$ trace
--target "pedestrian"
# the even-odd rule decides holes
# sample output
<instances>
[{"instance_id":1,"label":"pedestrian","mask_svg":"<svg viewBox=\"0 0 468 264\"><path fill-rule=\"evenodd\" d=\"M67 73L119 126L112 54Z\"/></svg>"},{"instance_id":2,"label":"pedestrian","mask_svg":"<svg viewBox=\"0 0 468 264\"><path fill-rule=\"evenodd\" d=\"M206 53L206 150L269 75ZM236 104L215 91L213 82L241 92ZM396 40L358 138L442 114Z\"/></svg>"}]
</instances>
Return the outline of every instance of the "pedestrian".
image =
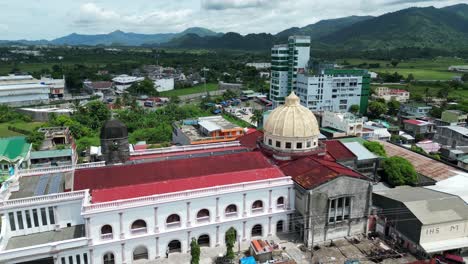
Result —
<instances>
[{"instance_id":1,"label":"pedestrian","mask_svg":"<svg viewBox=\"0 0 468 264\"><path fill-rule=\"evenodd\" d=\"M166 251L166 258L168 258L169 254L169 248L167 248Z\"/></svg>"}]
</instances>

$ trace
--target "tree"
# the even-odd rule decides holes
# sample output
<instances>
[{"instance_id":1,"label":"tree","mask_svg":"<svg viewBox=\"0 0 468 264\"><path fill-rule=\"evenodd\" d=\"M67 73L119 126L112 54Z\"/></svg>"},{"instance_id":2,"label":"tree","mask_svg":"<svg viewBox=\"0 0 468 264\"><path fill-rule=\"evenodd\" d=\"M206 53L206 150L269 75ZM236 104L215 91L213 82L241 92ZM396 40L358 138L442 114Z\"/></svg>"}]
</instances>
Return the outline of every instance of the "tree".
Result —
<instances>
[{"instance_id":1,"label":"tree","mask_svg":"<svg viewBox=\"0 0 468 264\"><path fill-rule=\"evenodd\" d=\"M398 114L400 107L401 103L393 99L387 103L388 110L388 114L394 116Z\"/></svg>"},{"instance_id":2,"label":"tree","mask_svg":"<svg viewBox=\"0 0 468 264\"><path fill-rule=\"evenodd\" d=\"M411 73L409 74L408 75L406 79L406 83L407 81L408 83L414 80L415 79L413 74Z\"/></svg>"},{"instance_id":3,"label":"tree","mask_svg":"<svg viewBox=\"0 0 468 264\"><path fill-rule=\"evenodd\" d=\"M462 79L463 82L468 82L468 73L464 73L466 74L463 74L461 79Z\"/></svg>"},{"instance_id":4,"label":"tree","mask_svg":"<svg viewBox=\"0 0 468 264\"><path fill-rule=\"evenodd\" d=\"M171 96L169 100L171 104L172 103L175 104L179 104L181 101L179 97L175 95Z\"/></svg>"},{"instance_id":5,"label":"tree","mask_svg":"<svg viewBox=\"0 0 468 264\"><path fill-rule=\"evenodd\" d=\"M351 105L349 109L349 113L350 112L354 114L357 114L359 111L359 105L353 104L355 105Z\"/></svg>"},{"instance_id":6,"label":"tree","mask_svg":"<svg viewBox=\"0 0 468 264\"><path fill-rule=\"evenodd\" d=\"M126 91L133 95L139 95L158 96L159 92L155 89L154 84L154 82L150 79L146 78L142 81L133 83Z\"/></svg>"},{"instance_id":7,"label":"tree","mask_svg":"<svg viewBox=\"0 0 468 264\"><path fill-rule=\"evenodd\" d=\"M370 117L375 118L377 118L386 113L387 113L388 109L386 104L380 102L374 101L370 103L369 104L368 109L368 113Z\"/></svg>"},{"instance_id":8,"label":"tree","mask_svg":"<svg viewBox=\"0 0 468 264\"><path fill-rule=\"evenodd\" d=\"M396 59L392 59L390 63L391 63L391 65L395 68L400 62L400 61Z\"/></svg>"},{"instance_id":9,"label":"tree","mask_svg":"<svg viewBox=\"0 0 468 264\"><path fill-rule=\"evenodd\" d=\"M192 238L191 245L190 243L191 251L190 249L191 257L191 264L199 264L200 258L200 247L195 238Z\"/></svg>"},{"instance_id":10,"label":"tree","mask_svg":"<svg viewBox=\"0 0 468 264\"><path fill-rule=\"evenodd\" d=\"M226 258L233 260L235 256L233 249L236 239L236 231L235 229L231 227L226 233L226 246L227 250L226 254Z\"/></svg>"},{"instance_id":11,"label":"tree","mask_svg":"<svg viewBox=\"0 0 468 264\"><path fill-rule=\"evenodd\" d=\"M386 159L382 162L382 166L384 175L389 183L394 186L406 185L411 184L416 184L418 181L418 176L416 171L413 165L409 161L401 157L395 156Z\"/></svg>"},{"instance_id":12,"label":"tree","mask_svg":"<svg viewBox=\"0 0 468 264\"><path fill-rule=\"evenodd\" d=\"M117 97L114 104L115 108L120 109L122 106L122 99L119 97Z\"/></svg>"},{"instance_id":13,"label":"tree","mask_svg":"<svg viewBox=\"0 0 468 264\"><path fill-rule=\"evenodd\" d=\"M364 142L364 147L365 147L370 151L377 155L382 157L386 157L387 155L385 150L382 144L379 144L381 143L370 141Z\"/></svg>"},{"instance_id":14,"label":"tree","mask_svg":"<svg viewBox=\"0 0 468 264\"><path fill-rule=\"evenodd\" d=\"M263 112L261 110L257 109L256 108L253 112L252 116L250 117L250 121L253 123L258 124L256 125L258 128L263 118Z\"/></svg>"}]
</instances>

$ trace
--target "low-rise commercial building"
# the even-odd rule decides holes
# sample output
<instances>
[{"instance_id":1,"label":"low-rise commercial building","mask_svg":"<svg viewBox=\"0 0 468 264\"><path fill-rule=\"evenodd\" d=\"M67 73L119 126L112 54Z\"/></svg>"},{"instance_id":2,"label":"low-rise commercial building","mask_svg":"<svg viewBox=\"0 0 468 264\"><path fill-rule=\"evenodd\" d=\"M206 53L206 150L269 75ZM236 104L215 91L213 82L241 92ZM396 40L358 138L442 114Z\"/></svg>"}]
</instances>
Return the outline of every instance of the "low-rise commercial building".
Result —
<instances>
[{"instance_id":1,"label":"low-rise commercial building","mask_svg":"<svg viewBox=\"0 0 468 264\"><path fill-rule=\"evenodd\" d=\"M410 97L410 93L408 91L399 89L391 89L387 87L377 87L375 93L377 94L373 95L373 99L379 98L383 99L388 102L388 101L395 100L403 103L408 101Z\"/></svg>"},{"instance_id":2,"label":"low-rise commercial building","mask_svg":"<svg viewBox=\"0 0 468 264\"><path fill-rule=\"evenodd\" d=\"M446 110L442 112L441 119L440 119L444 126L462 126L466 125L466 120L467 122L468 115L462 111L458 110Z\"/></svg>"},{"instance_id":3,"label":"low-rise commercial building","mask_svg":"<svg viewBox=\"0 0 468 264\"><path fill-rule=\"evenodd\" d=\"M0 174L9 174L13 168L24 168L28 167L29 157L30 156L31 144L27 142L25 137L11 137L7 138L0 138Z\"/></svg>"},{"instance_id":4,"label":"low-rise commercial building","mask_svg":"<svg viewBox=\"0 0 468 264\"><path fill-rule=\"evenodd\" d=\"M437 127L437 132L434 136L434 141L446 146L450 146L454 148L458 146L468 146L468 128L459 126L440 126L442 127Z\"/></svg>"},{"instance_id":5,"label":"low-rise commercial building","mask_svg":"<svg viewBox=\"0 0 468 264\"><path fill-rule=\"evenodd\" d=\"M412 117L423 117L427 116L432 108L432 106L430 106L423 104L411 103L407 103L409 104L404 104L400 106L400 114L401 116Z\"/></svg>"},{"instance_id":6,"label":"low-rise commercial building","mask_svg":"<svg viewBox=\"0 0 468 264\"><path fill-rule=\"evenodd\" d=\"M362 132L363 124L363 119L357 117L351 113L345 112L347 113L340 113L325 111L322 116L322 127L329 127L343 131L346 133L346 136L361 136Z\"/></svg>"},{"instance_id":7,"label":"low-rise commercial building","mask_svg":"<svg viewBox=\"0 0 468 264\"><path fill-rule=\"evenodd\" d=\"M387 190L374 192L373 199L373 203L377 212L377 219L376 232L389 237L395 240L400 245L415 253L418 252L430 255L447 251L455 251L462 252L468 250L468 207L464 201L458 196L440 192L425 188L405 186Z\"/></svg>"},{"instance_id":8,"label":"low-rise commercial building","mask_svg":"<svg viewBox=\"0 0 468 264\"><path fill-rule=\"evenodd\" d=\"M243 135L244 135L244 129L228 121L221 116L212 116L208 117L203 117L193 120L184 120L174 123L173 126L172 140L174 144L185 145L192 145L232 141Z\"/></svg>"},{"instance_id":9,"label":"low-rise commercial building","mask_svg":"<svg viewBox=\"0 0 468 264\"><path fill-rule=\"evenodd\" d=\"M433 123L420 120L412 119L408 119L410 120L405 120L403 121L404 125L404 131L414 136L419 135L425 135L429 133L433 133L434 131L435 126Z\"/></svg>"}]
</instances>

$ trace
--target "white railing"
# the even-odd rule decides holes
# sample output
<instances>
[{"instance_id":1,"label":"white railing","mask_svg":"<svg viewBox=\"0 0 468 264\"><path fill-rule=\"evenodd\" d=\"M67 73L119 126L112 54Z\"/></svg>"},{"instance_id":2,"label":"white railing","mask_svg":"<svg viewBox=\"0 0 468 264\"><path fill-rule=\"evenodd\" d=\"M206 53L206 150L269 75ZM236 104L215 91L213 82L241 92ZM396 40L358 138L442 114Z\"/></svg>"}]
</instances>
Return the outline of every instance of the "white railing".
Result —
<instances>
[{"instance_id":1,"label":"white railing","mask_svg":"<svg viewBox=\"0 0 468 264\"><path fill-rule=\"evenodd\" d=\"M100 162L86 163L73 165L55 166L37 168L29 169L18 170L17 172L18 176L30 176L42 174L47 174L61 172L66 172L78 169L92 168L101 167L105 166L105 161Z\"/></svg>"},{"instance_id":2,"label":"white railing","mask_svg":"<svg viewBox=\"0 0 468 264\"><path fill-rule=\"evenodd\" d=\"M147 233L147 227L139 227L141 228L137 228L131 229L131 233L134 234L142 234Z\"/></svg>"},{"instance_id":3,"label":"white railing","mask_svg":"<svg viewBox=\"0 0 468 264\"><path fill-rule=\"evenodd\" d=\"M113 233L109 233L105 234L101 234L101 240L109 240L113 239Z\"/></svg>"},{"instance_id":4,"label":"white railing","mask_svg":"<svg viewBox=\"0 0 468 264\"><path fill-rule=\"evenodd\" d=\"M8 200L0 202L0 210L17 207L30 206L38 204L54 203L72 200L83 200L86 194L87 190L80 190L82 191L67 192L47 195L32 197L18 199Z\"/></svg>"},{"instance_id":5,"label":"white railing","mask_svg":"<svg viewBox=\"0 0 468 264\"><path fill-rule=\"evenodd\" d=\"M163 154L179 152L183 152L199 150L203 150L220 148L224 148L241 146L239 142L240 141L233 141L231 142L220 143L204 144L197 145L177 146L162 148L153 149L139 150L135 151L130 154L132 156L137 156L153 154Z\"/></svg>"},{"instance_id":6,"label":"white railing","mask_svg":"<svg viewBox=\"0 0 468 264\"><path fill-rule=\"evenodd\" d=\"M226 212L225 215L226 218L232 218L237 217L238 213L237 211L235 212Z\"/></svg>"},{"instance_id":7,"label":"white railing","mask_svg":"<svg viewBox=\"0 0 468 264\"><path fill-rule=\"evenodd\" d=\"M284 209L285 207L285 205L283 204L277 204L277 209Z\"/></svg>"},{"instance_id":8,"label":"white railing","mask_svg":"<svg viewBox=\"0 0 468 264\"><path fill-rule=\"evenodd\" d=\"M203 216L205 217L200 217L196 218L197 223L203 223L210 222L210 216Z\"/></svg>"},{"instance_id":9,"label":"white railing","mask_svg":"<svg viewBox=\"0 0 468 264\"><path fill-rule=\"evenodd\" d=\"M254 208L250 211L254 214L261 213L265 210L264 209L263 207L258 207L260 208Z\"/></svg>"},{"instance_id":10,"label":"white railing","mask_svg":"<svg viewBox=\"0 0 468 264\"><path fill-rule=\"evenodd\" d=\"M270 188L294 184L290 176L280 177L282 178L271 179L253 182L242 183L220 186L205 188L194 190L190 190L173 193L155 195L135 198L102 203L90 204L85 201L85 203L82 209L83 214L100 212L105 211L135 207L159 203L163 203L182 200L192 199L196 197L203 197L228 193L233 192L238 192L266 188Z\"/></svg>"},{"instance_id":11,"label":"white railing","mask_svg":"<svg viewBox=\"0 0 468 264\"><path fill-rule=\"evenodd\" d=\"M166 223L166 228L170 229L171 228L176 228L181 227L181 222L179 221L176 222Z\"/></svg>"}]
</instances>

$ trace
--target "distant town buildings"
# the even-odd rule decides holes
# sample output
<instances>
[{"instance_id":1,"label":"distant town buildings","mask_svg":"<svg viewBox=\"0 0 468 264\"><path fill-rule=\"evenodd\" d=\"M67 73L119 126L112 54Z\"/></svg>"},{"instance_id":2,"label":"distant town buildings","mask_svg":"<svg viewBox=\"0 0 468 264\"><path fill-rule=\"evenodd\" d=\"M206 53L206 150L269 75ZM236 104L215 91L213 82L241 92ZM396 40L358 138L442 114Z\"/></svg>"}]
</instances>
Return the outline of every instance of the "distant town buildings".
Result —
<instances>
[{"instance_id":1,"label":"distant town buildings","mask_svg":"<svg viewBox=\"0 0 468 264\"><path fill-rule=\"evenodd\" d=\"M377 87L375 91L376 95L373 95L373 98L381 98L388 102L388 101L395 100L403 103L408 101L410 97L410 93L408 91L399 89L391 89L387 87Z\"/></svg>"},{"instance_id":2,"label":"distant town buildings","mask_svg":"<svg viewBox=\"0 0 468 264\"><path fill-rule=\"evenodd\" d=\"M410 118L423 117L428 116L430 111L432 108L432 106L420 103L409 103L405 104L400 105L400 115L404 117Z\"/></svg>"},{"instance_id":3,"label":"distant town buildings","mask_svg":"<svg viewBox=\"0 0 468 264\"><path fill-rule=\"evenodd\" d=\"M455 66L451 66L447 69L450 71L463 72L468 72L468 65L456 65Z\"/></svg>"},{"instance_id":4,"label":"distant town buildings","mask_svg":"<svg viewBox=\"0 0 468 264\"><path fill-rule=\"evenodd\" d=\"M143 81L144 79L144 77L140 77L125 75L127 74L123 74L113 78L112 80L114 83L117 92L122 92L124 91L132 85L133 83Z\"/></svg>"},{"instance_id":5,"label":"distant town buildings","mask_svg":"<svg viewBox=\"0 0 468 264\"><path fill-rule=\"evenodd\" d=\"M362 133L363 125L363 119L356 116L349 112L343 113L337 113L328 111L324 111L322 115L322 127L330 127L344 132L348 136L356 136L360 137Z\"/></svg>"},{"instance_id":6,"label":"distant town buildings","mask_svg":"<svg viewBox=\"0 0 468 264\"><path fill-rule=\"evenodd\" d=\"M173 129L172 140L174 144L183 145L192 145L205 144L219 142L226 142L235 140L244 134L244 129L228 121L221 116L211 116L209 117L201 117L197 119L180 121L173 124Z\"/></svg>"},{"instance_id":7,"label":"distant town buildings","mask_svg":"<svg viewBox=\"0 0 468 264\"><path fill-rule=\"evenodd\" d=\"M258 70L262 70L271 68L272 64L273 63L261 62L256 62L254 63L246 63L246 66L250 67L254 67Z\"/></svg>"},{"instance_id":8,"label":"distant town buildings","mask_svg":"<svg viewBox=\"0 0 468 264\"><path fill-rule=\"evenodd\" d=\"M468 115L465 113L461 111L457 110L447 110L443 111L441 116L442 126L465 126L467 121Z\"/></svg>"},{"instance_id":9,"label":"distant town buildings","mask_svg":"<svg viewBox=\"0 0 468 264\"><path fill-rule=\"evenodd\" d=\"M0 76L0 104L5 104L13 106L23 106L35 104L48 103L51 98L60 98L64 96L65 79L54 79L46 77L41 77L41 79L37 79L30 75L14 75L12 74L7 76Z\"/></svg>"},{"instance_id":10,"label":"distant town buildings","mask_svg":"<svg viewBox=\"0 0 468 264\"><path fill-rule=\"evenodd\" d=\"M314 73L313 67L309 70L310 46L310 37L304 36L291 36L288 40L288 44L282 45L275 45L271 51L272 64L271 71L270 98L274 107L284 102L284 98L290 91L294 90L301 100L302 105L313 111L322 111L345 112L353 105L359 105L361 113L365 113L367 108L370 86L370 76L366 70L354 70L338 69L327 67L316 69Z\"/></svg>"},{"instance_id":11,"label":"distant town buildings","mask_svg":"<svg viewBox=\"0 0 468 264\"><path fill-rule=\"evenodd\" d=\"M429 133L433 133L435 129L435 125L433 123L425 121L413 119L403 120L404 127L404 131L412 135L412 136L421 135L425 135Z\"/></svg>"},{"instance_id":12,"label":"distant town buildings","mask_svg":"<svg viewBox=\"0 0 468 264\"><path fill-rule=\"evenodd\" d=\"M7 175L11 173L14 169L21 168L27 168L29 165L29 156L31 148L31 144L27 142L25 137L19 136L18 137L0 138L0 175Z\"/></svg>"},{"instance_id":13,"label":"distant town buildings","mask_svg":"<svg viewBox=\"0 0 468 264\"><path fill-rule=\"evenodd\" d=\"M441 127L437 127L437 132L434 136L434 141L446 146L450 146L453 148L459 146L468 146L468 128L459 126L439 126Z\"/></svg>"}]
</instances>

